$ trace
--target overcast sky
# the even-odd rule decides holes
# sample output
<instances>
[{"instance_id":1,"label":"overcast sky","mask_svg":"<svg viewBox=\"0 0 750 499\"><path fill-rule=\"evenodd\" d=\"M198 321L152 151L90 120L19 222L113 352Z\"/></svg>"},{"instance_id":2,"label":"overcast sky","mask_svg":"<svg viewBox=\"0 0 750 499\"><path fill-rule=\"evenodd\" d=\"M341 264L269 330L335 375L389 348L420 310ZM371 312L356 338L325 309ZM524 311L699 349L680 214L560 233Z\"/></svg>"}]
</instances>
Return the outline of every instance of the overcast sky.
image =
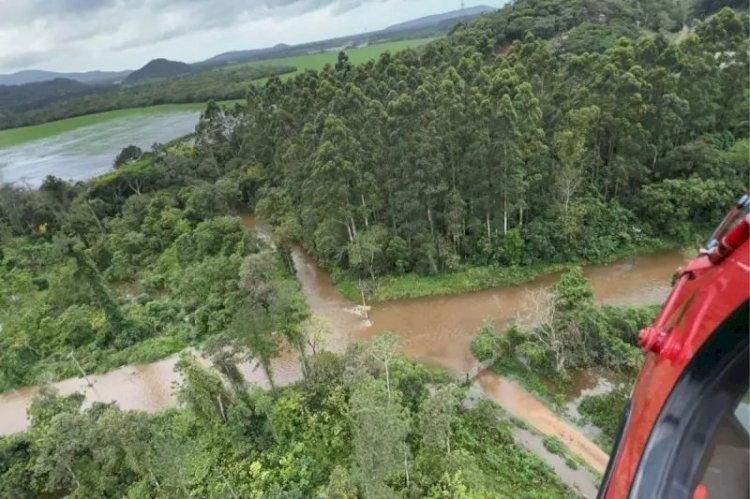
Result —
<instances>
[{"instance_id":1,"label":"overcast sky","mask_svg":"<svg viewBox=\"0 0 750 499\"><path fill-rule=\"evenodd\" d=\"M459 0L0 0L0 74L25 69L42 69L60 71L72 71L137 69L153 58L162 57L189 62L202 60L225 51L266 47L281 43L294 44L381 29L395 23L460 8ZM483 5L500 6L499 0L465 0L466 6Z\"/></svg>"}]
</instances>

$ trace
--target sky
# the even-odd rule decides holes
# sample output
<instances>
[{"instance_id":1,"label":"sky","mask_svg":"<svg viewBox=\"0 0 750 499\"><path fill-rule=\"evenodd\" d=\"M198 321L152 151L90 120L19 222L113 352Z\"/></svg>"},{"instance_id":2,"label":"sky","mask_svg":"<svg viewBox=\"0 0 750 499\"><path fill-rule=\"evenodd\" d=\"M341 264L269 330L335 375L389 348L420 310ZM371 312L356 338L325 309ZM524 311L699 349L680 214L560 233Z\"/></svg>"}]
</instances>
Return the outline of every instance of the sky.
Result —
<instances>
[{"instance_id":1,"label":"sky","mask_svg":"<svg viewBox=\"0 0 750 499\"><path fill-rule=\"evenodd\" d=\"M73 71L138 69L151 59L161 57L188 62L200 61L226 51L268 47L280 43L295 44L381 29L390 25L427 15L440 13L460 8L461 0L0 0L0 73L9 73L24 69L41 69L66 72ZM499 0L465 0L466 7L477 5L499 6Z\"/></svg>"}]
</instances>

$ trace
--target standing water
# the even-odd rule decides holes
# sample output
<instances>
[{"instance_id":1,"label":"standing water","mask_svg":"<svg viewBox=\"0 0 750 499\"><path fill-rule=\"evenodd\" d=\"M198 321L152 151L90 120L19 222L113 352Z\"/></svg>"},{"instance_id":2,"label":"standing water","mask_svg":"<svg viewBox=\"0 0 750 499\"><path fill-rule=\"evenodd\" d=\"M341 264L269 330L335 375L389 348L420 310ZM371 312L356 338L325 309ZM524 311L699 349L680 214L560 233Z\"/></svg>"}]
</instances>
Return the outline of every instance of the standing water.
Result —
<instances>
[{"instance_id":1,"label":"standing water","mask_svg":"<svg viewBox=\"0 0 750 499\"><path fill-rule=\"evenodd\" d=\"M47 175L53 175L66 180L86 180L110 170L117 154L125 147L132 144L146 150L150 149L154 142L165 143L194 131L200 113L196 111L164 111L163 113L145 114L119 118L65 132L54 136L0 149L0 184L7 183L38 187Z\"/></svg>"},{"instance_id":2,"label":"standing water","mask_svg":"<svg viewBox=\"0 0 750 499\"><path fill-rule=\"evenodd\" d=\"M332 333L326 345L329 350L340 351L353 341L366 340L383 331L393 331L401 335L400 349L410 357L433 366L445 368L459 375L469 372L476 364L468 349L471 339L485 318L500 323L513 319L528 293L550 285L558 276L550 275L520 286L494 289L460 295L397 300L372 305L369 323L354 312L354 305L339 294L327 273L299 248L295 248L292 254L300 284L313 313L326 319L331 325ZM94 387L87 387L84 379L70 379L52 385L62 393L85 391L88 401L115 401L124 409L157 410L177 404L170 386L179 379L172 369L178 357L174 356L151 364L124 367L112 372L90 377ZM591 282L597 302L615 304L640 304L661 302L668 292L670 276L683 260L679 251L632 258L618 264L585 268L585 273ZM485 370L476 380L486 393L498 402L511 414L525 420L544 433L555 434L574 452L582 456L597 469L603 470L607 461L607 455L584 437L579 431L563 421L536 398L512 382ZM0 434L22 431L27 425L25 410L37 388L26 388L0 395L3 417L0 421ZM274 364L277 385L287 384L301 378L296 356L287 351ZM259 369L243 364L242 369L249 381L265 386L267 382ZM243 223L248 228L255 228L253 217L243 216Z\"/></svg>"}]
</instances>

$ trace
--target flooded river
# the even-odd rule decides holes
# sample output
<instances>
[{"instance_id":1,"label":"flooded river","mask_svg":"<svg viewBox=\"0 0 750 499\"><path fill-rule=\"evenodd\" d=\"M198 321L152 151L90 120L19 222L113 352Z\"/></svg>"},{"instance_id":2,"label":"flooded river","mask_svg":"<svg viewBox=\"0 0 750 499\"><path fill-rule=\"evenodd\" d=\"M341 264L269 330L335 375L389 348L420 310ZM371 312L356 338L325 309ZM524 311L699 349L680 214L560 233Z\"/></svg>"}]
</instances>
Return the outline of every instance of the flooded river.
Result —
<instances>
[{"instance_id":1,"label":"flooded river","mask_svg":"<svg viewBox=\"0 0 750 499\"><path fill-rule=\"evenodd\" d=\"M333 350L341 350L353 341L366 340L383 331L393 331L401 335L400 349L409 356L430 365L445 368L461 376L476 366L468 349L471 339L485 318L501 323L513 319L529 291L548 286L556 280L556 275L546 276L524 285L453 296L407 299L373 304L368 322L356 313L354 304L342 297L333 285L328 274L317 266L310 257L296 248L293 254L299 280L313 313L328 320L332 330L327 347ZM173 368L176 360L175 356L148 365L128 366L106 374L91 376L92 388L82 379L65 380L54 385L62 394L85 390L87 401L116 401L124 409L157 410L177 404L170 385L177 381ZM590 267L584 270L592 284L597 302L616 304L642 304L660 302L665 298L673 271L684 261L678 251L631 258L611 265ZM512 382L485 371L478 376L477 383L487 395L498 402L511 414L524 419L543 433L558 435L575 453L581 455L597 469L603 470L608 456L576 429L562 420L537 399ZM36 389L27 388L0 395L0 434L22 431L27 424L25 409ZM276 382L281 385L300 379L300 372L294 353L288 352L275 362ZM261 372L246 364L242 368L249 380L264 386L268 385ZM255 228L252 217L242 217L247 228Z\"/></svg>"}]
</instances>

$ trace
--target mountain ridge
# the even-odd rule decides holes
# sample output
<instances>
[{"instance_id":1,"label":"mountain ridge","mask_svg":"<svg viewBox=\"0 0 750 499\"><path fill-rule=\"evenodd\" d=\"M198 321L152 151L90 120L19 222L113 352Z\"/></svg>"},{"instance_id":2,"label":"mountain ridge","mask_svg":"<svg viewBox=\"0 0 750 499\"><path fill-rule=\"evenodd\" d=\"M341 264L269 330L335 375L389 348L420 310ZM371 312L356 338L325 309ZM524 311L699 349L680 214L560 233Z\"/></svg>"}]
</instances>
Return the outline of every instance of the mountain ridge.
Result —
<instances>
[{"instance_id":1,"label":"mountain ridge","mask_svg":"<svg viewBox=\"0 0 750 499\"><path fill-rule=\"evenodd\" d=\"M97 70L82 72L61 72L30 69L32 70L22 70L12 73L4 74L0 74L0 85L21 85L31 83L36 83L58 79L66 79L75 81L86 84L99 84L114 83L123 79L130 74L133 70L113 71L101 71Z\"/></svg>"},{"instance_id":2,"label":"mountain ridge","mask_svg":"<svg viewBox=\"0 0 750 499\"><path fill-rule=\"evenodd\" d=\"M436 14L425 16L386 27L380 32L390 32L414 29L418 29L434 25L438 25L447 21L456 20L460 20L466 18L472 18L482 14L496 10L495 8L487 5L482 5Z\"/></svg>"},{"instance_id":3,"label":"mountain ridge","mask_svg":"<svg viewBox=\"0 0 750 499\"><path fill-rule=\"evenodd\" d=\"M157 58L151 60L142 67L129 74L123 81L123 85L131 85L162 78L167 78L185 75L194 71L194 69L190 64L180 61L176 61L163 58Z\"/></svg>"}]
</instances>

